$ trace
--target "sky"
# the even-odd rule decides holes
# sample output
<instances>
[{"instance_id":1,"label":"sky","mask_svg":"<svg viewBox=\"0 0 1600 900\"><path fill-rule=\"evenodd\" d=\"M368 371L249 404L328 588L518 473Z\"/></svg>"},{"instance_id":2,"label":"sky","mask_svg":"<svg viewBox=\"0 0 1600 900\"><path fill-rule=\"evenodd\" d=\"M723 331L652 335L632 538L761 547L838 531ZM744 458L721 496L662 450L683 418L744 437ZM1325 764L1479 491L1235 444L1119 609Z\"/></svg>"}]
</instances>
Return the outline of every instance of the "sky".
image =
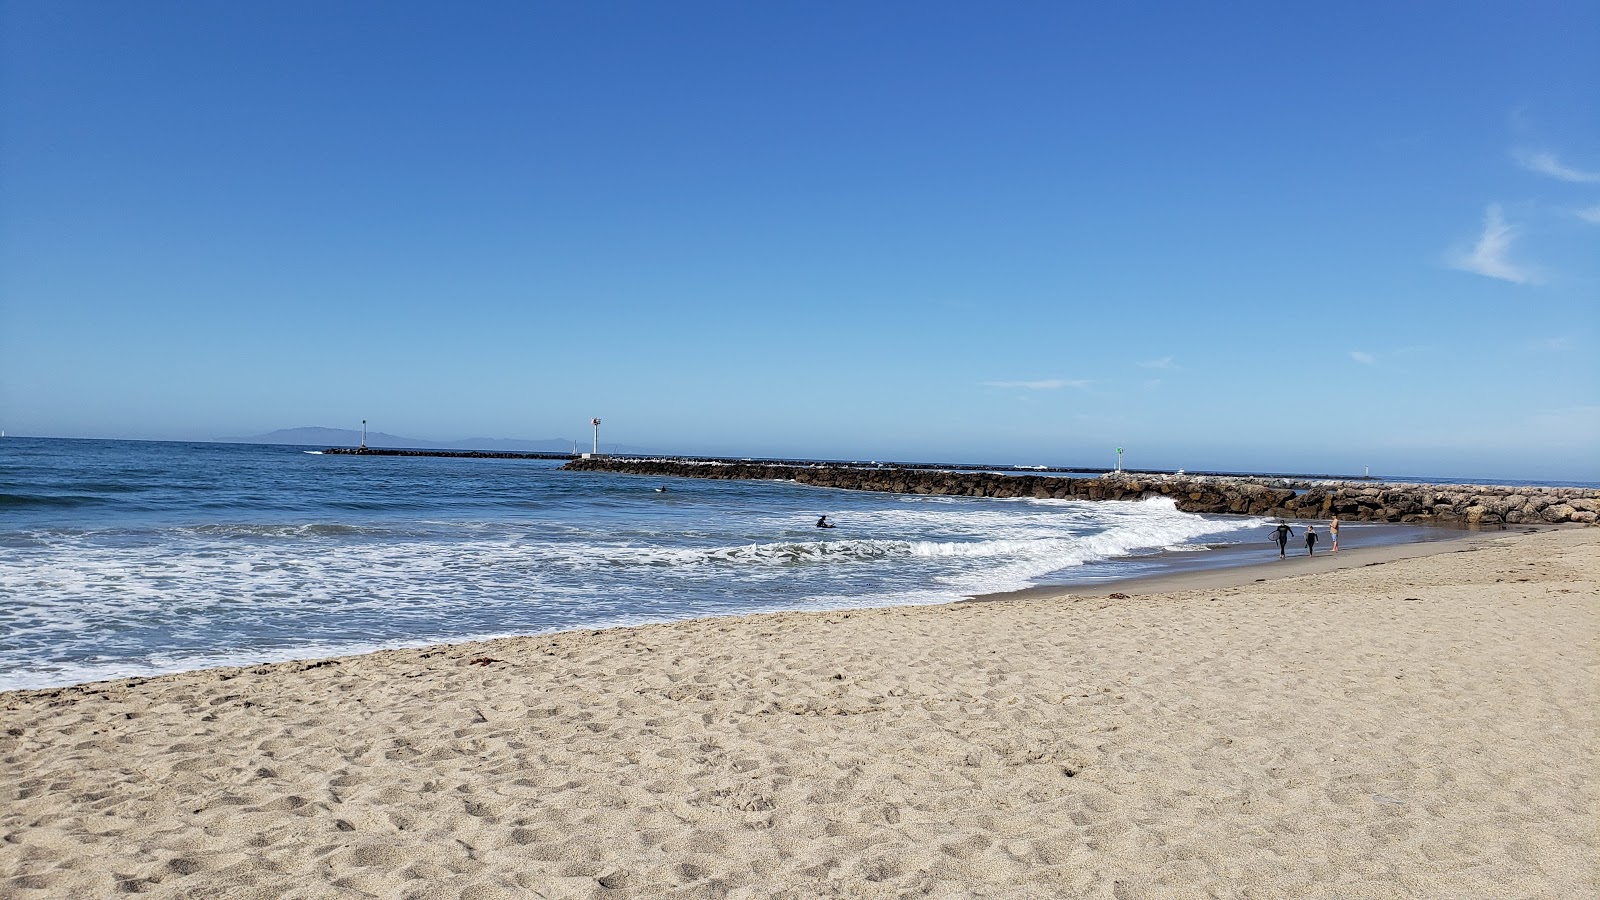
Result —
<instances>
[{"instance_id":1,"label":"sky","mask_svg":"<svg viewBox=\"0 0 1600 900\"><path fill-rule=\"evenodd\" d=\"M677 453L1072 465L1168 468L1600 481L1600 5L1568 2L1283 4L508 2L0 2L0 428L12 435L206 441L301 426L360 427L416 438L588 438L590 417L603 417L601 440Z\"/></svg>"}]
</instances>

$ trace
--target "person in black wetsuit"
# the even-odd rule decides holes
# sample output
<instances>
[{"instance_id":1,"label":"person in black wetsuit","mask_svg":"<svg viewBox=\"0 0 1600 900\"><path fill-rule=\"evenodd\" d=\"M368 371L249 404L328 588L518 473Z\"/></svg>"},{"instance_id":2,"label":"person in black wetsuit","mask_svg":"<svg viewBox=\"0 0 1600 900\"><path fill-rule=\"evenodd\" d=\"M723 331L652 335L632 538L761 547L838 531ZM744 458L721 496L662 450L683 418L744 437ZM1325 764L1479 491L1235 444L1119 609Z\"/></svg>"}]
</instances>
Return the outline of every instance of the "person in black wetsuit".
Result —
<instances>
[{"instance_id":1,"label":"person in black wetsuit","mask_svg":"<svg viewBox=\"0 0 1600 900\"><path fill-rule=\"evenodd\" d=\"M1280 559L1286 558L1286 547L1289 537L1292 536L1292 528L1285 523L1280 523L1271 530L1272 539L1277 541L1280 549Z\"/></svg>"},{"instance_id":2,"label":"person in black wetsuit","mask_svg":"<svg viewBox=\"0 0 1600 900\"><path fill-rule=\"evenodd\" d=\"M835 525L826 521L827 518L825 514L824 516L819 517L815 527L822 528L832 528L836 527Z\"/></svg>"},{"instance_id":3,"label":"person in black wetsuit","mask_svg":"<svg viewBox=\"0 0 1600 900\"><path fill-rule=\"evenodd\" d=\"M1314 555L1314 547L1318 537L1313 526L1308 525L1306 529L1305 539L1308 555Z\"/></svg>"}]
</instances>

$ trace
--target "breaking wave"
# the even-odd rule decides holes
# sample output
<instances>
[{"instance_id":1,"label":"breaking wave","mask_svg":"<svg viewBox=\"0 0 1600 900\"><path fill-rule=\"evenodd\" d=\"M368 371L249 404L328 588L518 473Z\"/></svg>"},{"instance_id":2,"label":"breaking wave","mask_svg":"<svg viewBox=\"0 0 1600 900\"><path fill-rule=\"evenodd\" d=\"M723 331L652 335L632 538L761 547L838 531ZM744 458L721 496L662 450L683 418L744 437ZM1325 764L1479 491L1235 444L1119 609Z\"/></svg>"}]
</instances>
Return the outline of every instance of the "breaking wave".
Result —
<instances>
[{"instance_id":1,"label":"breaking wave","mask_svg":"<svg viewBox=\"0 0 1600 900\"><path fill-rule=\"evenodd\" d=\"M270 450L201 448L259 467L247 478L219 464L237 483L230 487L177 465L162 475L155 455L139 471L140 497L85 512L72 504L102 504L102 496L41 477L0 495L10 514L0 527L0 689L468 639L751 612L932 603L1031 585L1044 577L1131 556L1202 547L1257 520L1211 519L1181 512L1167 499L1125 503L884 495L774 482L674 482L671 492L656 493L656 480L585 476L525 465L342 465L335 470L295 450L286 460ZM840 526L825 532L811 526L823 511ZM110 480L83 476L78 485Z\"/></svg>"}]
</instances>

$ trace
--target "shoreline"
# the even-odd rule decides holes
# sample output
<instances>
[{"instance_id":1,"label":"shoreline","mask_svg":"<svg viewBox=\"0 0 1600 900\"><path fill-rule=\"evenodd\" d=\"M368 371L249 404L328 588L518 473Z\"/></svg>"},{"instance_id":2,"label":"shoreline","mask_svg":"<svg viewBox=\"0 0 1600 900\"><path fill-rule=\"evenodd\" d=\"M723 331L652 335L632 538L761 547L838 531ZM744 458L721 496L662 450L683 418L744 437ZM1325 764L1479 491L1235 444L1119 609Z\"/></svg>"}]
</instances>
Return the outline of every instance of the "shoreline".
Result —
<instances>
[{"instance_id":1,"label":"shoreline","mask_svg":"<svg viewBox=\"0 0 1600 900\"><path fill-rule=\"evenodd\" d=\"M0 892L8 896L99 896L147 890L170 896L376 895L473 897L976 896L1586 896L1600 888L1599 790L1592 773L1600 731L1600 533L1591 528L1484 535L1425 556L1352 559L1349 566L1202 591L757 615L503 640L0 694Z\"/></svg>"},{"instance_id":2,"label":"shoreline","mask_svg":"<svg viewBox=\"0 0 1600 900\"><path fill-rule=\"evenodd\" d=\"M1156 567L1156 571L1130 575L1081 574L1078 567L1062 571L1068 580L1012 590L953 597L937 603L853 607L762 610L757 609L713 615L700 615L623 624L598 623L555 630L471 636L441 641L412 641L390 645L298 650L264 651L257 659L240 652L239 658L208 661L193 668L92 677L79 681L0 689L0 698L10 693L148 680L189 674L277 665L315 664L321 661L363 656L373 653L471 645L506 639L534 638L661 625L705 619L733 619L771 614L841 612L859 610L1095 595L1114 591L1137 594L1230 586L1302 573L1331 571L1351 565L1350 554L1377 554L1362 557L1360 564L1379 558L1386 560L1448 552L1458 541L1501 537L1513 531L1486 531L1379 523L1359 523L1351 526L1352 534L1369 534L1375 529L1411 534L1410 538L1341 550L1342 563L1326 551L1309 560L1292 552L1286 561L1258 559L1255 543L1218 545L1222 553L1233 558L1220 564L1199 553L1177 553L1109 558L1092 563L1090 567L1133 563ZM1519 533L1575 527L1548 525L1515 529ZM1400 548L1425 548L1409 554ZM1319 523L1326 538L1326 523Z\"/></svg>"},{"instance_id":3,"label":"shoreline","mask_svg":"<svg viewBox=\"0 0 1600 900\"><path fill-rule=\"evenodd\" d=\"M1110 558L1060 572L1066 582L1041 584L1015 590L960 596L934 603L826 608L755 609L712 615L697 615L624 624L597 623L554 630L468 636L440 641L412 641L383 646L289 649L262 652L255 659L246 651L231 660L225 655L194 667L164 671L99 676L77 681L0 689L0 697L17 692L45 691L116 683L137 683L154 679L208 672L252 669L260 666L317 664L326 660L358 657L376 653L474 645L508 639L533 638L665 625L688 621L736 619L752 616L792 613L831 613L979 602L1093 595L1110 591L1139 594L1236 585L1268 578L1344 568L1324 552L1309 561L1292 553L1287 561L1256 559L1255 543L1218 545L1225 561L1218 563L1205 554L1188 552ZM1409 557L1397 548L1451 544L1476 537L1490 538L1508 533L1385 523L1355 523L1350 526L1352 534L1371 534L1376 530L1409 536L1341 551L1340 556L1381 551L1383 560ZM1080 573L1080 569L1127 563L1156 567L1156 571L1126 576ZM1428 555L1448 549L1441 547L1414 554ZM1564 526L1546 526L1516 531L1548 530ZM1325 538L1326 523L1318 523Z\"/></svg>"},{"instance_id":4,"label":"shoreline","mask_svg":"<svg viewBox=\"0 0 1600 900\"><path fill-rule=\"evenodd\" d=\"M1326 550L1310 556L1292 551L1286 559L1256 559L1218 566L1199 567L1114 578L1081 585L1045 584L1017 590L974 595L957 602L976 603L1061 598L1118 592L1133 596L1240 587L1244 585L1304 575L1325 573L1447 553L1468 552L1511 535L1567 530L1573 526L1531 526L1492 532L1460 530L1427 539L1350 547L1336 554Z\"/></svg>"}]
</instances>

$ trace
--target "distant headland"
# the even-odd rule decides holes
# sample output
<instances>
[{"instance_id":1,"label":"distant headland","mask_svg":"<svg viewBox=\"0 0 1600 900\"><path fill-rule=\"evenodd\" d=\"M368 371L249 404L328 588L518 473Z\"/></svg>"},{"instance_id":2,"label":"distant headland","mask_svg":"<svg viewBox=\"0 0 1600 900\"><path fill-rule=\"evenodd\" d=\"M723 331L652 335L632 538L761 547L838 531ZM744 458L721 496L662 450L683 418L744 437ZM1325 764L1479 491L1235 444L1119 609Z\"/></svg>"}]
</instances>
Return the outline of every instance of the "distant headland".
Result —
<instances>
[{"instance_id":1,"label":"distant headland","mask_svg":"<svg viewBox=\"0 0 1600 900\"><path fill-rule=\"evenodd\" d=\"M478 437L447 441L436 441L399 436L381 432L369 432L365 438L365 445L370 448L427 450L559 453L564 451L570 455L575 445L573 439L557 438L529 440ZM347 447L356 448L362 444L363 436L361 430L318 427L296 427L253 436L224 438L222 442L280 445Z\"/></svg>"}]
</instances>

